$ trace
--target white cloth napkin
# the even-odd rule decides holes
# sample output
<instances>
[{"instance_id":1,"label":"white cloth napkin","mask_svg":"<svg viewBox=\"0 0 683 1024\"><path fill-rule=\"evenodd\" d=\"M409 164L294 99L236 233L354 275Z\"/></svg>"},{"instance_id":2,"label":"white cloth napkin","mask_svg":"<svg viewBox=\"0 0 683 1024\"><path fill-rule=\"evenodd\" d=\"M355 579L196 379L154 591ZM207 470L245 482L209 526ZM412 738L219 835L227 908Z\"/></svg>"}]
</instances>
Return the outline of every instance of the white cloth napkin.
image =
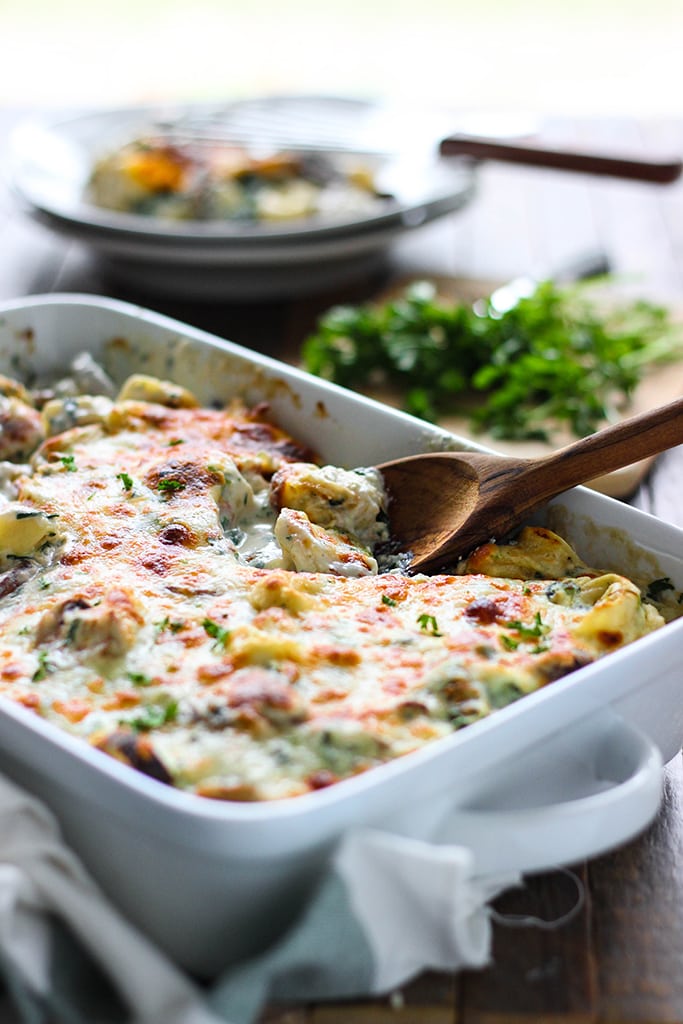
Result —
<instances>
[{"instance_id":1,"label":"white cloth napkin","mask_svg":"<svg viewBox=\"0 0 683 1024\"><path fill-rule=\"evenodd\" d=\"M272 947L248 963L227 968L210 989L200 989L116 911L63 842L55 819L43 804L0 776L0 968L21 1020L34 1024L47 1007L51 1020L97 1024L95 1005L111 996L105 1020L133 1024L251 1024L267 1000L303 1002L386 994L424 970L481 967L488 961L490 944L489 900L502 889L518 883L518 876L477 881L471 852L461 847L436 845L370 829L355 830L344 839L321 886L290 931ZM100 993L78 979L94 976L101 978ZM117 1017L111 1004L121 1007Z\"/></svg>"}]
</instances>

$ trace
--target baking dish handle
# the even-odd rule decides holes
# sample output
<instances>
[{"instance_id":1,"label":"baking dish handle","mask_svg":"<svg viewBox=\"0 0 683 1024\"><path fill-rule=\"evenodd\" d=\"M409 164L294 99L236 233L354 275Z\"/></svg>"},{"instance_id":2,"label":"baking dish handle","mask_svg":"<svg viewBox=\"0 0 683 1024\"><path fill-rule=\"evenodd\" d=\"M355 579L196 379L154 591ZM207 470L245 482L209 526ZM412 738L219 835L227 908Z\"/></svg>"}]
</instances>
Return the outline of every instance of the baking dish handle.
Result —
<instances>
[{"instance_id":1,"label":"baking dish handle","mask_svg":"<svg viewBox=\"0 0 683 1024\"><path fill-rule=\"evenodd\" d=\"M643 830L657 814L662 792L662 760L660 751L646 735L612 714L603 713L597 721L576 723L561 736L550 739L551 757L548 742L519 759L502 781L499 769L497 783L484 784L465 804L449 811L431 838L438 843L453 843L471 848L478 876L507 871L531 873L577 862L621 845Z\"/></svg>"}]
</instances>

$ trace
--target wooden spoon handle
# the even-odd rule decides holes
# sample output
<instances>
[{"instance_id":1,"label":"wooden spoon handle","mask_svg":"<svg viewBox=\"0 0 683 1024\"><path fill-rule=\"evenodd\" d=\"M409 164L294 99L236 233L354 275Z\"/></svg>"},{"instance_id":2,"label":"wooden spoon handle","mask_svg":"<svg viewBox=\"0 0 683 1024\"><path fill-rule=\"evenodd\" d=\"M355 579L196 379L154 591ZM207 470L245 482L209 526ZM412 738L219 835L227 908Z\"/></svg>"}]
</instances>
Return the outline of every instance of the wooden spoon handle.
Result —
<instances>
[{"instance_id":1,"label":"wooden spoon handle","mask_svg":"<svg viewBox=\"0 0 683 1024\"><path fill-rule=\"evenodd\" d=\"M651 160L614 156L608 156L591 152L558 149L512 143L477 136L453 135L442 140L439 149L441 156L468 156L475 159L514 163L630 179L662 184L672 183L679 178L683 169L683 164L679 159Z\"/></svg>"},{"instance_id":2,"label":"wooden spoon handle","mask_svg":"<svg viewBox=\"0 0 683 1024\"><path fill-rule=\"evenodd\" d=\"M636 415L570 444L540 459L527 461L521 472L526 486L533 488L539 500L552 497L572 487L657 454L683 443L683 398L678 398L664 406Z\"/></svg>"}]
</instances>

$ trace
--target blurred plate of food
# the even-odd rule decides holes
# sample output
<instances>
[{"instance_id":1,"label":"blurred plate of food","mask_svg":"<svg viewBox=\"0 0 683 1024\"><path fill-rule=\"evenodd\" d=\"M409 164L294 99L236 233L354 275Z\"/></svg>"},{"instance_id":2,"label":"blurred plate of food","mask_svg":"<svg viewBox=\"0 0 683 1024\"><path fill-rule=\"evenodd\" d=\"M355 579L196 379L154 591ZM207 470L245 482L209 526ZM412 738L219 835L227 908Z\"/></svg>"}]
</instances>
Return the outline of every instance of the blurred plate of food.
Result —
<instances>
[{"instance_id":1,"label":"blurred plate of food","mask_svg":"<svg viewBox=\"0 0 683 1024\"><path fill-rule=\"evenodd\" d=\"M399 280L369 303L333 307L322 314L301 348L300 361L305 370L436 424L460 438L518 458L543 456L605 426L671 401L683 394L683 310L635 295L610 273L582 280L531 280L502 283L444 277ZM628 498L640 484L653 460L647 459L594 479L587 486L614 497Z\"/></svg>"},{"instance_id":2,"label":"blurred plate of food","mask_svg":"<svg viewBox=\"0 0 683 1024\"><path fill-rule=\"evenodd\" d=\"M83 240L106 258L121 262L232 266L246 258L252 269L288 262L295 246L299 262L336 262L336 246L323 243L345 239L344 252L384 251L397 235L461 208L473 194L473 168L465 163L439 160L438 143L449 123L443 114L338 97L278 96L222 103L98 110L69 117L25 121L13 134L10 147L10 173L13 190L29 213L55 231Z\"/></svg>"}]
</instances>

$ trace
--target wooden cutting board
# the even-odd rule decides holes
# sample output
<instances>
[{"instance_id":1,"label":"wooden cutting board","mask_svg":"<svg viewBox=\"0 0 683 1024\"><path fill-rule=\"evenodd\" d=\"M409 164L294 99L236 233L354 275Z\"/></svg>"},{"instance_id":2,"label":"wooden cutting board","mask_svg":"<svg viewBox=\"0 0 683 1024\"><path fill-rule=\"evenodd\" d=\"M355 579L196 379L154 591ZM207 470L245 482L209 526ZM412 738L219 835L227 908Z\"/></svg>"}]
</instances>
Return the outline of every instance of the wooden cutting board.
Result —
<instances>
[{"instance_id":1,"label":"wooden cutting board","mask_svg":"<svg viewBox=\"0 0 683 1024\"><path fill-rule=\"evenodd\" d=\"M466 415L456 413L441 418L438 425L462 437L500 452L520 457L542 456L576 439L569 432L556 434L551 442L537 441L507 441L492 437L485 432L473 432ZM681 362L654 369L646 376L636 390L628 407L623 410L621 419L672 401L683 394L683 357ZM423 276L415 279L404 279L394 284L377 298L377 302L385 302L397 297L413 280L429 280L436 287L438 296L447 301L473 302L492 293L501 282L487 282L458 278ZM648 459L589 481L588 486L612 497L625 498L633 493L646 475L654 459ZM393 406L400 407L401 397L388 391L369 389L363 393ZM671 315L683 320L683 310L679 318L676 310Z\"/></svg>"}]
</instances>

